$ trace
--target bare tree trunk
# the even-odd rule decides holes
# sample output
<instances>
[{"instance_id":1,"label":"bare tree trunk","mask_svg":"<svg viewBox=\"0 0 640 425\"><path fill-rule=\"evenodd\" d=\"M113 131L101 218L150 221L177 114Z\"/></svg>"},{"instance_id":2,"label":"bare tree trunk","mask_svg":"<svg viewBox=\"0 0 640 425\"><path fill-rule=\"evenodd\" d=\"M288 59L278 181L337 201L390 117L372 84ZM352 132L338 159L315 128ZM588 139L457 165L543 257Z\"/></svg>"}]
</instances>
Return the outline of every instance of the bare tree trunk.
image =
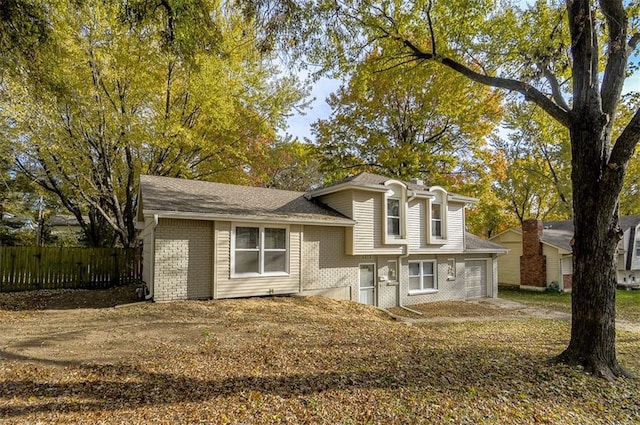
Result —
<instances>
[{"instance_id":1,"label":"bare tree trunk","mask_svg":"<svg viewBox=\"0 0 640 425\"><path fill-rule=\"evenodd\" d=\"M571 339L567 349L556 359L569 364L582 365L587 372L612 380L619 376L630 376L619 364L616 357L615 342L616 249L622 235L618 222L618 197L623 179L607 178L606 168L609 160L609 144L605 130L606 122L603 118L598 102L588 102L582 112L572 116L571 134L572 148L572 173L574 208L572 319Z\"/></svg>"}]
</instances>

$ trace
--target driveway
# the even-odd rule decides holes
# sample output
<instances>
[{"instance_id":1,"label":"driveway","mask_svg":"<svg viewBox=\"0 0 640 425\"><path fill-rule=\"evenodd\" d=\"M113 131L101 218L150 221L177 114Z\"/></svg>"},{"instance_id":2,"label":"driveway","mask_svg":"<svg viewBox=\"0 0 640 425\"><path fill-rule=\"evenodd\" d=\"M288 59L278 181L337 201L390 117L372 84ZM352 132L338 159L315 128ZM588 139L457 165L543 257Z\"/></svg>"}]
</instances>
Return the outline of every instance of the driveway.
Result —
<instances>
[{"instance_id":1,"label":"driveway","mask_svg":"<svg viewBox=\"0 0 640 425\"><path fill-rule=\"evenodd\" d=\"M450 308L457 304L467 304L478 314L472 315L447 315L441 314L424 316L419 316L406 310L394 309L390 312L396 320L411 324L426 323L458 323L470 321L488 321L521 319L525 320L530 318L539 319L559 320L569 322L571 321L571 314L553 309L526 305L514 301L498 298L485 298L471 301L451 303ZM640 333L640 323L621 320L616 320L616 329L631 332ZM419 306L411 306L410 310L430 310L429 304L425 304L423 309Z\"/></svg>"}]
</instances>

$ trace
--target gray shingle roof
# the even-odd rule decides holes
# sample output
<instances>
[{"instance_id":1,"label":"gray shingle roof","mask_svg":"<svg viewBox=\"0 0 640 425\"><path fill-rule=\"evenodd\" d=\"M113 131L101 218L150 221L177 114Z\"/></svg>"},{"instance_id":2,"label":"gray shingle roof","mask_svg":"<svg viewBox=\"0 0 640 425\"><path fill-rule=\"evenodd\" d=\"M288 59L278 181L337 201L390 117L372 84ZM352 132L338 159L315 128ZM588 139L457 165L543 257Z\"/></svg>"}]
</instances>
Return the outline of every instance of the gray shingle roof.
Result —
<instances>
[{"instance_id":1,"label":"gray shingle roof","mask_svg":"<svg viewBox=\"0 0 640 425\"><path fill-rule=\"evenodd\" d=\"M142 197L142 207L144 212L166 212L200 214L204 216L241 217L307 222L325 222L329 224L347 225L353 222L339 213L323 205L306 199L303 192L298 192L209 182L174 178L143 175L140 178L140 190Z\"/></svg>"},{"instance_id":2,"label":"gray shingle roof","mask_svg":"<svg viewBox=\"0 0 640 425\"><path fill-rule=\"evenodd\" d=\"M573 233L574 231L573 220L564 220L560 221L544 221L543 224L545 230L548 229L560 230L567 231ZM619 223L622 230L626 230L631 227L636 227L640 222L640 216L631 215L627 216L623 216L619 217Z\"/></svg>"},{"instance_id":3,"label":"gray shingle roof","mask_svg":"<svg viewBox=\"0 0 640 425\"><path fill-rule=\"evenodd\" d=\"M571 230L548 228L543 229L543 233L541 239L542 242L546 243L565 250L571 252L572 248L570 242L573 237L573 226L571 226Z\"/></svg>"},{"instance_id":4,"label":"gray shingle roof","mask_svg":"<svg viewBox=\"0 0 640 425\"><path fill-rule=\"evenodd\" d=\"M467 251L491 251L495 252L506 251L508 250L503 246L479 237L465 231L465 245Z\"/></svg>"},{"instance_id":5,"label":"gray shingle roof","mask_svg":"<svg viewBox=\"0 0 640 425\"><path fill-rule=\"evenodd\" d=\"M572 248L570 243L574 233L574 229L573 220L563 220L559 221L543 221L543 233L541 239L542 242L552 245L570 252L572 252ZM636 227L640 222L640 216L621 216L619 219L620 226L623 231L625 231L631 227ZM512 229L520 233L522 229Z\"/></svg>"},{"instance_id":6,"label":"gray shingle roof","mask_svg":"<svg viewBox=\"0 0 640 425\"><path fill-rule=\"evenodd\" d=\"M412 182L400 180L395 177L389 177L371 173L365 172L348 177L339 181L320 188L309 193L310 197L320 196L325 194L344 189L343 185L366 187L372 187L379 186L380 189L384 189L385 182L392 180L396 180L402 182L409 190L416 191L428 192L431 188L425 184L419 184ZM453 199L465 202L476 202L477 199L449 192L448 195Z\"/></svg>"},{"instance_id":7,"label":"gray shingle roof","mask_svg":"<svg viewBox=\"0 0 640 425\"><path fill-rule=\"evenodd\" d=\"M413 190L428 190L428 187L411 182L403 181L399 179L392 177L388 177L366 172L364 172L357 175L348 177L340 181L326 187L329 187L340 184L348 182L352 182L357 184L366 185L383 185L387 181L393 179L401 181L406 184L408 189Z\"/></svg>"}]
</instances>

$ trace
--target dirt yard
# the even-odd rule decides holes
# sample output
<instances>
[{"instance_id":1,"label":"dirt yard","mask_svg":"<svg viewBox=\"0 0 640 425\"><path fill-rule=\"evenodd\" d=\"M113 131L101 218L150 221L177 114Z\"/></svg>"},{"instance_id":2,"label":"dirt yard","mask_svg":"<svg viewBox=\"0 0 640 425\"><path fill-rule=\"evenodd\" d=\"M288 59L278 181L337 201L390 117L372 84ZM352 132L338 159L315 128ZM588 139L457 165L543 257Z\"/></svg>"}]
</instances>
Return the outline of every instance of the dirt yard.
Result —
<instances>
[{"instance_id":1,"label":"dirt yard","mask_svg":"<svg viewBox=\"0 0 640 425\"><path fill-rule=\"evenodd\" d=\"M487 304L443 303L420 308L428 310L431 319L450 314L453 308L462 314L467 307L468 322L428 322L410 325L392 320L386 313L360 304L317 298L285 297L157 304L141 303L110 307L131 301L126 290L100 293L82 291L71 294L27 294L18 303L16 296L0 296L0 424L69 423L106 424L185 423L230 424L308 424L533 423L636 423L640 420L639 381L624 380L613 385L561 365L552 366L546 361L566 345L569 328L565 321L531 319L518 312L504 313ZM619 359L635 373L640 373L640 335L622 332L618 339ZM495 313L502 320L474 321L472 312L486 318Z\"/></svg>"}]
</instances>

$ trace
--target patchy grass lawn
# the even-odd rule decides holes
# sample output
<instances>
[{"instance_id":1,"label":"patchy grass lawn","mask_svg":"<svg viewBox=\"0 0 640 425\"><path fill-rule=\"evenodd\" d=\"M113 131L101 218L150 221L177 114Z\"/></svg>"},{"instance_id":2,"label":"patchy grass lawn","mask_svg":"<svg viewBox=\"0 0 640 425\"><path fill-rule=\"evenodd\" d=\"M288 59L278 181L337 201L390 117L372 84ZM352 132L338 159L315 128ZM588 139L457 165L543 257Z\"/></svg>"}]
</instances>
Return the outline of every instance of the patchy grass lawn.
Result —
<instances>
[{"instance_id":1,"label":"patchy grass lawn","mask_svg":"<svg viewBox=\"0 0 640 425\"><path fill-rule=\"evenodd\" d=\"M553 293L530 291L500 287L498 294L499 298L515 301L528 305L549 308L570 313L571 309L571 293ZM616 311L619 319L636 322L640 322L640 291L617 290L616 295Z\"/></svg>"},{"instance_id":2,"label":"patchy grass lawn","mask_svg":"<svg viewBox=\"0 0 640 425\"><path fill-rule=\"evenodd\" d=\"M0 311L0 423L89 423L336 424L513 423L607 423L628 424L640 422L640 381L623 379L613 384L565 366L548 364L547 360L565 347L570 332L566 323L546 320L505 320L492 322L432 323L411 326L390 320L384 313L363 305L320 298L272 298L160 304L142 304L120 308L55 311ZM618 342L620 360L635 374L640 374L640 335L620 332Z\"/></svg>"}]
</instances>

